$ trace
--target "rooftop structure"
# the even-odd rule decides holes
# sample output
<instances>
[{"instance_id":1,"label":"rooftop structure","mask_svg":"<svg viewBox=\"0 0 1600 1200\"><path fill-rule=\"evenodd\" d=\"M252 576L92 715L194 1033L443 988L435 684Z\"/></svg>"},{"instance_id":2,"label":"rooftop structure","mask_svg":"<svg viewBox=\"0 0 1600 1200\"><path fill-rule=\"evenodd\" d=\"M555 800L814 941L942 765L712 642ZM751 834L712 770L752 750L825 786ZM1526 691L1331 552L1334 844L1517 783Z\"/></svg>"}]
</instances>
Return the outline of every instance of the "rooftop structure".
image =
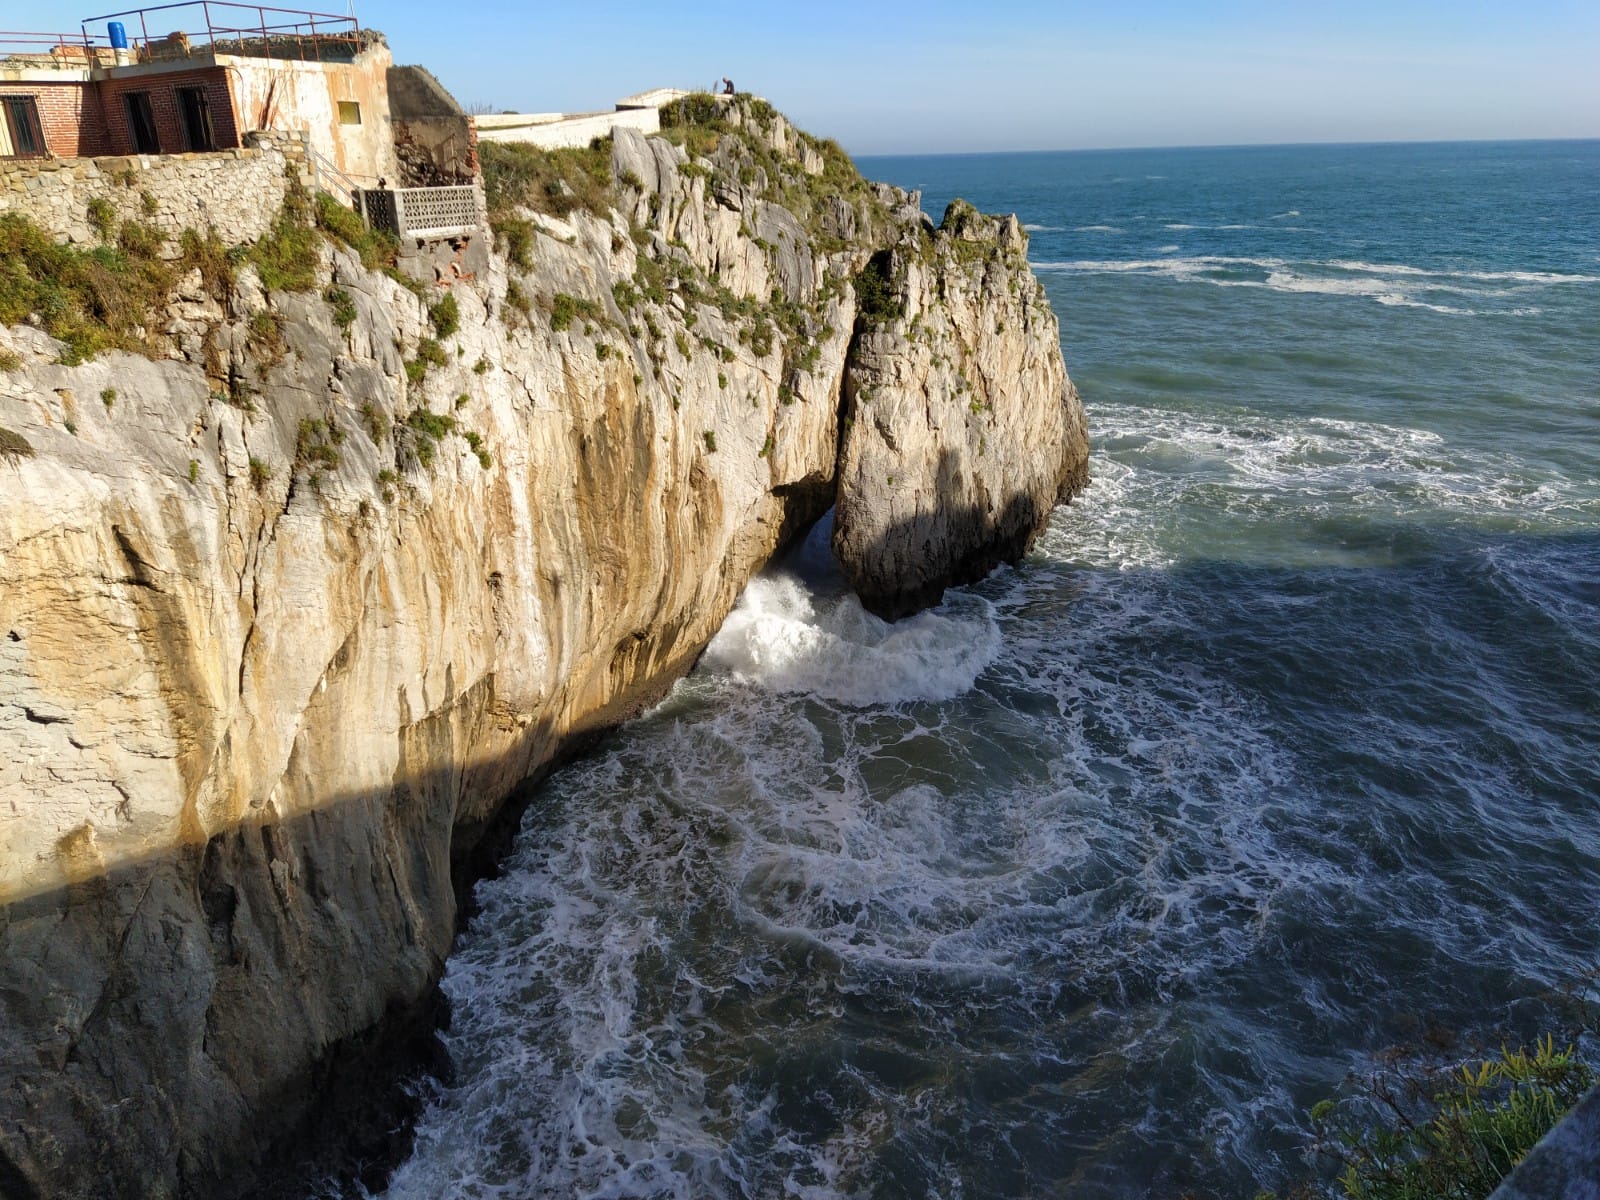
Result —
<instances>
[{"instance_id":1,"label":"rooftop structure","mask_svg":"<svg viewBox=\"0 0 1600 1200\"><path fill-rule=\"evenodd\" d=\"M349 16L213 0L195 0L86 18L76 34L0 32L0 157L80 157L203 152L239 148L248 131L305 131L315 158L354 187L401 177L389 100L390 75L396 69L383 37Z\"/></svg>"}]
</instances>

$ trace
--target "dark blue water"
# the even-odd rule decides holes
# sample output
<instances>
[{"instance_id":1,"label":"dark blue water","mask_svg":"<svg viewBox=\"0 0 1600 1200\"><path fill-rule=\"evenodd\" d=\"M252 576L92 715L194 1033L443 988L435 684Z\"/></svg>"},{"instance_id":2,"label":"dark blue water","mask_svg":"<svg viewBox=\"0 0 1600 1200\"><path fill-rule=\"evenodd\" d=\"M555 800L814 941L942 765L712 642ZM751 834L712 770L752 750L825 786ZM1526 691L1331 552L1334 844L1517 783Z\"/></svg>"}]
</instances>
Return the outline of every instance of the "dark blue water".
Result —
<instances>
[{"instance_id":1,"label":"dark blue water","mask_svg":"<svg viewBox=\"0 0 1600 1200\"><path fill-rule=\"evenodd\" d=\"M866 173L923 191L935 217L951 195L1023 215L1092 421L1095 482L1051 527L1027 565L951 595L939 611L884 627L843 594L821 540L753 586L695 675L600 754L552 778L448 974L458 1081L436 1099L391 1196L1097 1197L1248 1196L1308 1174L1306 1108L1424 1024L1527 1037L1552 1017L1547 993L1597 964L1600 865L1600 142L1161 151L869 160Z\"/></svg>"}]
</instances>

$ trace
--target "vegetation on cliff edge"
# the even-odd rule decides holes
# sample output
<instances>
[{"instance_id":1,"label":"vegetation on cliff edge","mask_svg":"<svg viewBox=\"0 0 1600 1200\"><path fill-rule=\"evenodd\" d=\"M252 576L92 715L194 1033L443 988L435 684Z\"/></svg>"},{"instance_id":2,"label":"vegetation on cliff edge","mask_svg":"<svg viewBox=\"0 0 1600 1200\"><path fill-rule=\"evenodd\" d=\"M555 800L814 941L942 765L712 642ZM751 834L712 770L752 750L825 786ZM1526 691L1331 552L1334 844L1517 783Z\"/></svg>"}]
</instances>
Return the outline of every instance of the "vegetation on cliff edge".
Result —
<instances>
[{"instance_id":1,"label":"vegetation on cliff edge","mask_svg":"<svg viewBox=\"0 0 1600 1200\"><path fill-rule=\"evenodd\" d=\"M1592 1005L1581 1004L1582 1017L1564 1034L1573 1040L1563 1048L1547 1033L1530 1047L1477 1052L1466 1060L1440 1061L1440 1049L1454 1040L1449 1034L1430 1030L1433 1047L1399 1047L1385 1054L1383 1067L1359 1081L1343 1099L1320 1101L1309 1113L1317 1136L1311 1150L1336 1171L1336 1192L1347 1200L1485 1200L1600 1078L1578 1046L1591 1046L1598 1016ZM1302 1182L1286 1193L1285 1200L1313 1200L1327 1193L1317 1185ZM1260 1192L1255 1200L1277 1200L1276 1192Z\"/></svg>"}]
</instances>

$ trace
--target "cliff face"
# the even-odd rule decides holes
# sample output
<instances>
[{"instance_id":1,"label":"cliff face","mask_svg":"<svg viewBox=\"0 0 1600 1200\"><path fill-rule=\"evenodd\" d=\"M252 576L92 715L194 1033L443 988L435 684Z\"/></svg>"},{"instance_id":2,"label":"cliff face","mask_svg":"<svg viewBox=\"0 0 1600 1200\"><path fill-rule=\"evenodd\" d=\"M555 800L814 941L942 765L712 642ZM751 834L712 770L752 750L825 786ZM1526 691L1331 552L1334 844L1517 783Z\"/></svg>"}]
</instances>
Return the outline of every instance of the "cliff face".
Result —
<instances>
[{"instance_id":1,"label":"cliff face","mask_svg":"<svg viewBox=\"0 0 1600 1200\"><path fill-rule=\"evenodd\" d=\"M314 290L267 292L249 267L228 287L191 270L165 304L156 361L115 352L72 367L39 329L0 329L0 346L21 364L1 376L0 557L0 1194L25 1196L226 1195L303 1120L317 1091L355 1077L362 1041L417 1014L448 953L467 858L508 796L578 739L649 704L692 664L754 571L837 500L840 560L879 610L898 613L1028 544L1055 502L1083 482L1083 415L1061 369L1055 323L1027 270L1017 227L971 217L930 236L909 197L859 182L840 157L756 103L691 118L673 143L618 132L603 203L574 206L567 182L545 189L563 215L525 212L502 228L510 254L422 299L333 242L320 247Z\"/></svg>"},{"instance_id":2,"label":"cliff face","mask_svg":"<svg viewBox=\"0 0 1600 1200\"><path fill-rule=\"evenodd\" d=\"M848 369L833 541L834 553L866 608L896 618L938 601L946 586L974 581L1002 562L1016 561L1030 548L1052 510L1086 485L1088 444L1083 407L1062 366L1056 319L1026 261L1026 237L1015 217L989 218L956 200L936 231L912 224L868 265L869 300Z\"/></svg>"}]
</instances>

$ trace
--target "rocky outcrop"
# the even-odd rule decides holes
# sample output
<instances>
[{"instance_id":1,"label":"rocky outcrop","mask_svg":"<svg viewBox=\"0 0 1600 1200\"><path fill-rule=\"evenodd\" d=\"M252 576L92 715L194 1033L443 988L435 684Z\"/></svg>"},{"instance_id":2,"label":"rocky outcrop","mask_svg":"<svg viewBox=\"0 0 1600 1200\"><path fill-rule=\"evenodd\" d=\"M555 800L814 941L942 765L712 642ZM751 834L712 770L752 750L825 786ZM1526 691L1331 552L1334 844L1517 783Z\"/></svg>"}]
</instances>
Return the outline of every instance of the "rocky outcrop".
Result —
<instances>
[{"instance_id":1,"label":"rocky outcrop","mask_svg":"<svg viewBox=\"0 0 1600 1200\"><path fill-rule=\"evenodd\" d=\"M946 586L974 581L1002 562L1015 562L1030 548L1056 505L1067 500L1087 483L1088 442L1083 407L1061 364L1056 318L1026 261L1026 236L1015 217L993 218L956 200L937 230L910 223L894 246L875 255L864 276L866 297L849 363L833 551L865 606L885 617L899 617L938 601Z\"/></svg>"},{"instance_id":2,"label":"rocky outcrop","mask_svg":"<svg viewBox=\"0 0 1600 1200\"><path fill-rule=\"evenodd\" d=\"M956 576L1015 553L1082 470L1080 447L1061 431L1066 400L1053 320L1025 268L1016 227L951 220L929 243L912 197L862 184L836 149L807 139L763 105L703 113L680 145L618 131L605 203L520 215L487 273L415 293L334 243L323 246L314 290L268 293L248 267L227 287L197 269L181 280L153 333L155 360L115 353L72 367L40 329L1 330L0 423L34 451L0 459L0 1192L9 1197L223 1196L261 1190L262 1166L290 1158L321 1096L379 1089L370 1070L406 1031L423 1033L476 849L512 794L578 743L652 702L693 663L754 571L838 499L846 562L887 612L936 593L937 569L896 592L887 584L916 521L927 523ZM857 320L875 254L889 246L896 313ZM915 502L902 504L867 484L874 471L896 474ZM939 506L959 498L982 513L940 523Z\"/></svg>"}]
</instances>

